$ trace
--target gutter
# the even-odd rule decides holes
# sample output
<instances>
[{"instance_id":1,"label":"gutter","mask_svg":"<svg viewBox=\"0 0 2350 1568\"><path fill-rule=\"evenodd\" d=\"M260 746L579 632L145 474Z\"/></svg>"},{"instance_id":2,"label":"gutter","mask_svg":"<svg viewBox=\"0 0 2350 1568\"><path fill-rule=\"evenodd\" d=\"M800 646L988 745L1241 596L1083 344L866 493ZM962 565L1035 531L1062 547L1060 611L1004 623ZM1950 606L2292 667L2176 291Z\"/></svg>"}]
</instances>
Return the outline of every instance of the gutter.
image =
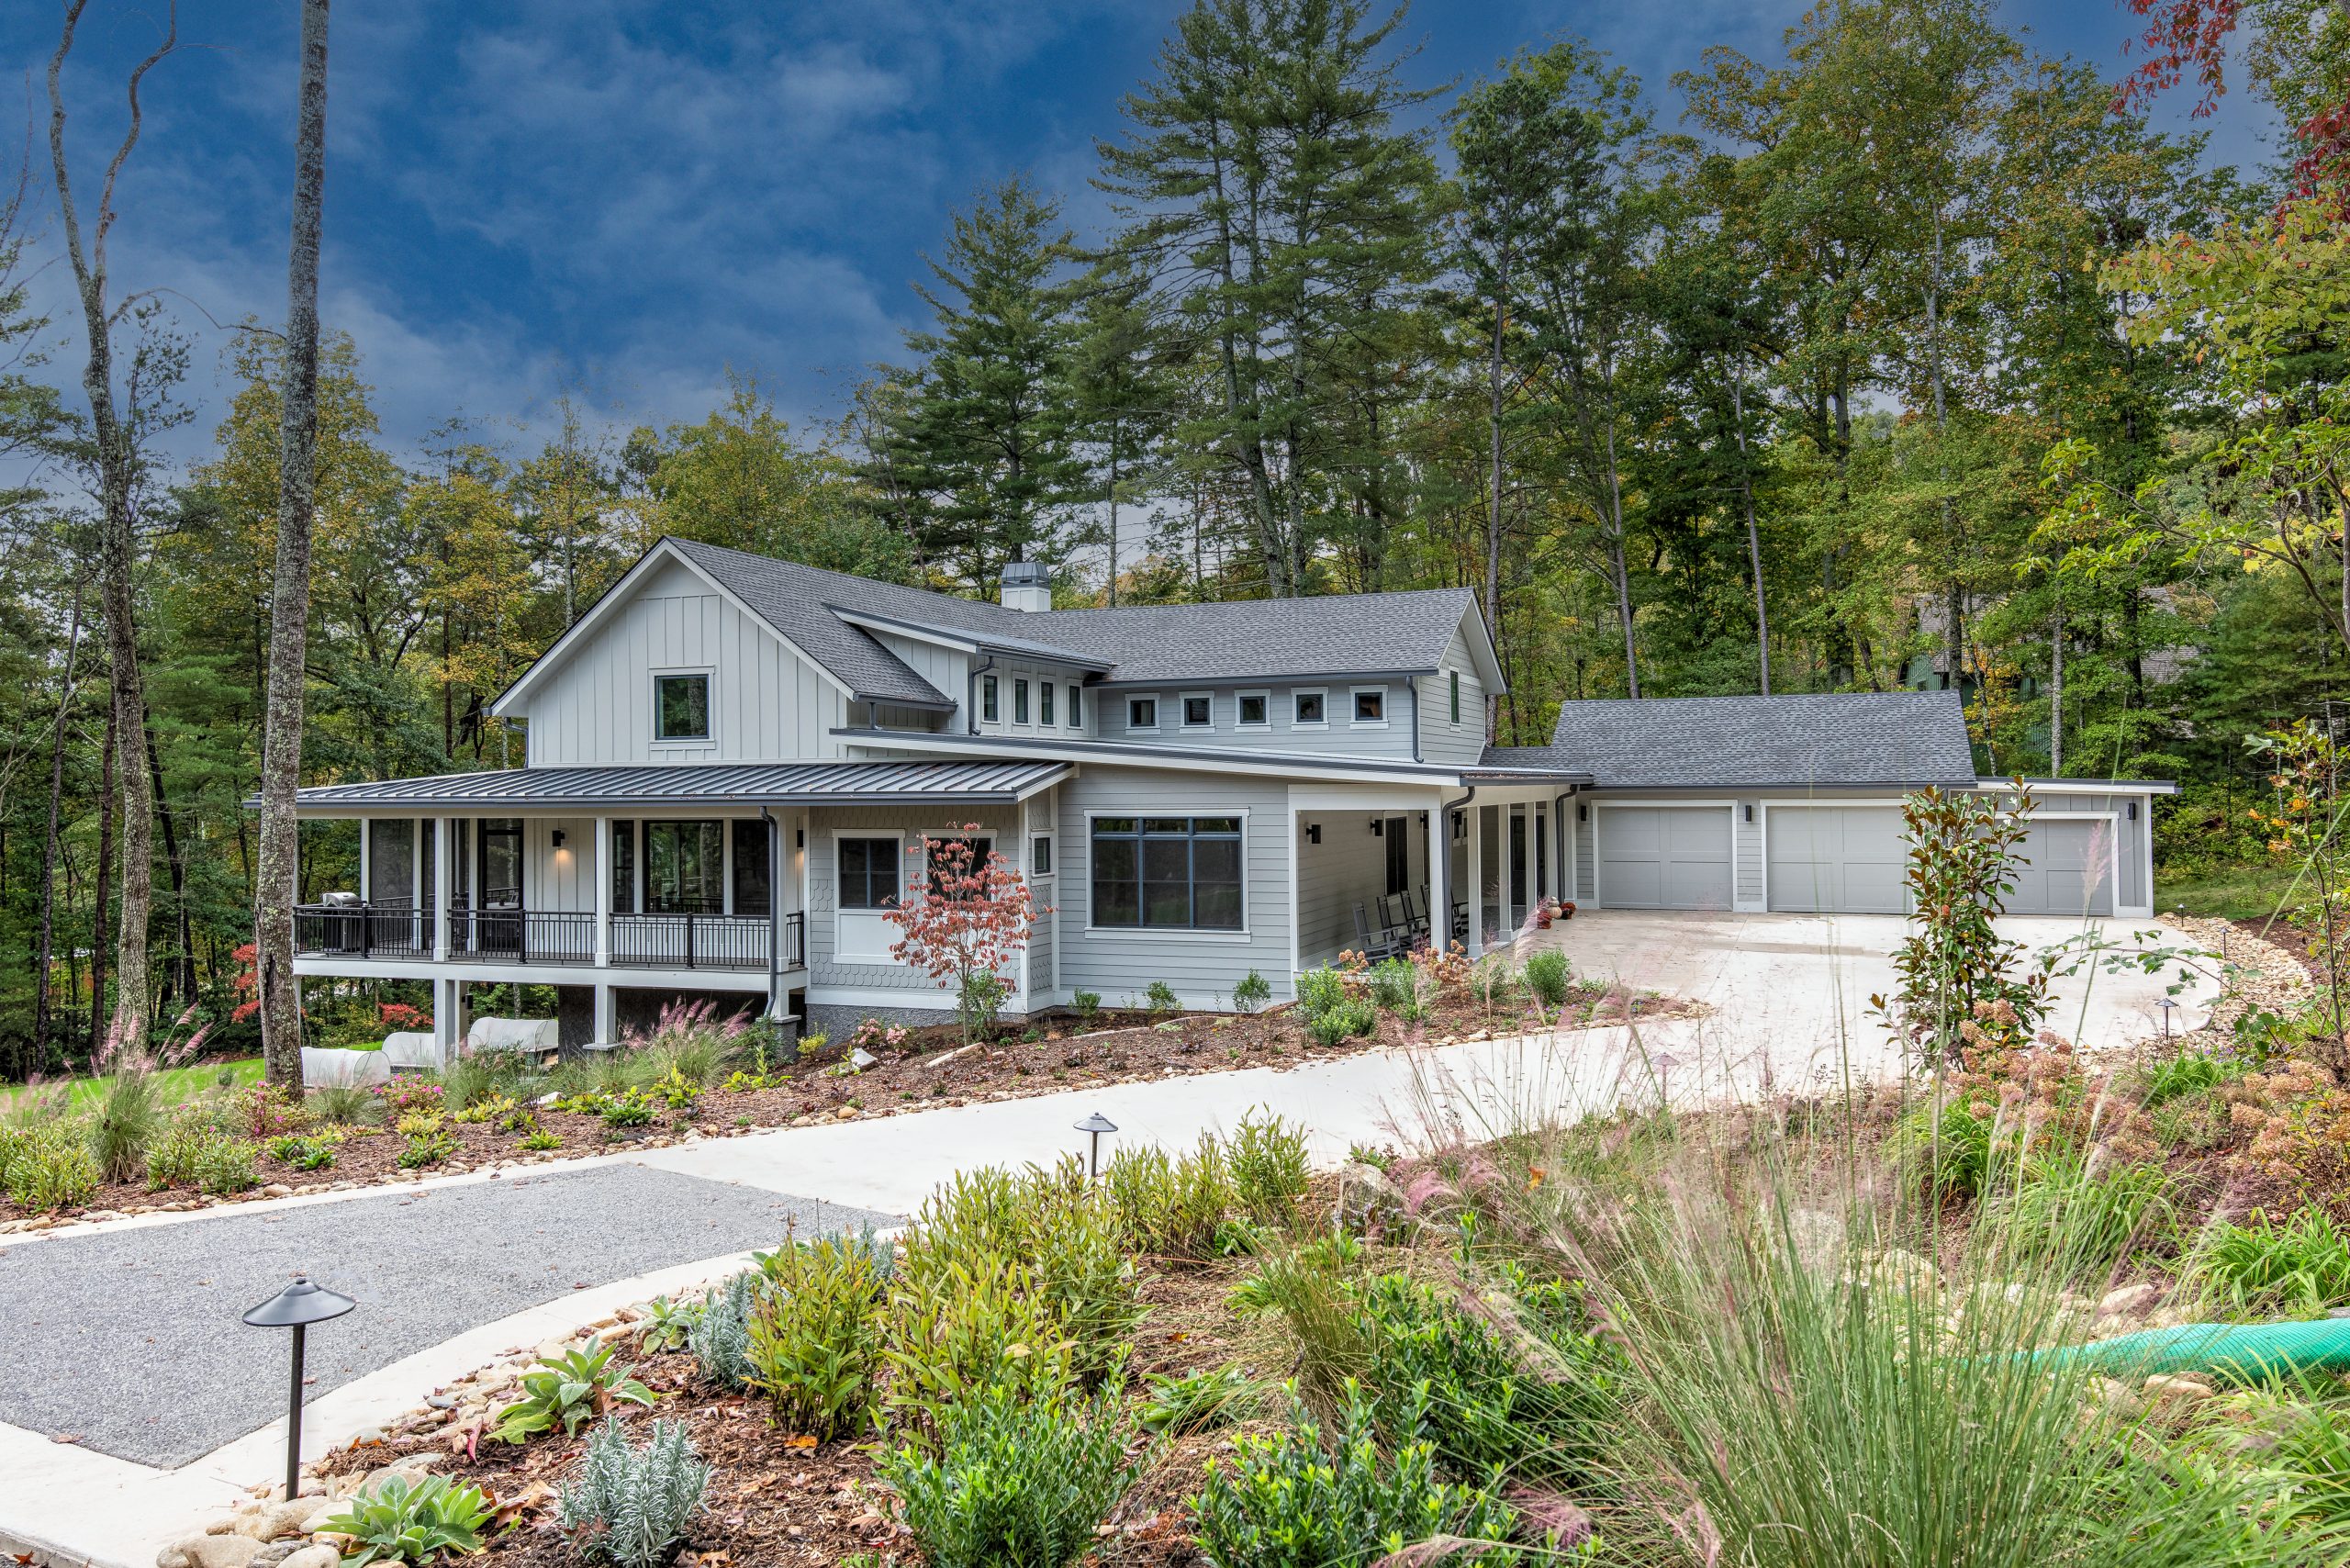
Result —
<instances>
[{"instance_id":1,"label":"gutter","mask_svg":"<svg viewBox=\"0 0 2350 1568\"><path fill-rule=\"evenodd\" d=\"M1410 697L1412 745L1412 758L1415 763L1423 762L1421 734L1421 707L1419 700L1417 679L1405 681L1405 689Z\"/></svg>"}]
</instances>

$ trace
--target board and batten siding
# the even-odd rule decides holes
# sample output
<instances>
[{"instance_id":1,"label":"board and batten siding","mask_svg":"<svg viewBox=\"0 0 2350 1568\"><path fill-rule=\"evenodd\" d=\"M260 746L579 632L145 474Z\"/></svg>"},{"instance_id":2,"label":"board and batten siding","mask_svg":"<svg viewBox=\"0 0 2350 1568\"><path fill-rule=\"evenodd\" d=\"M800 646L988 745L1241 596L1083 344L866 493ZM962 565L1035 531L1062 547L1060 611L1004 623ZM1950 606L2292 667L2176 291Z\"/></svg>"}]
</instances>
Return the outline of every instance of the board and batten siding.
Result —
<instances>
[{"instance_id":1,"label":"board and batten siding","mask_svg":"<svg viewBox=\"0 0 2350 1568\"><path fill-rule=\"evenodd\" d=\"M1097 992L1112 1006L1142 998L1152 980L1165 980L1187 1006L1228 1006L1233 989L1252 969L1268 980L1277 1001L1292 997L1289 913L1292 823L1288 786L1276 780L1146 769L1093 767L1061 788L1058 864L1060 946L1056 969L1061 995L1080 989ZM1245 813L1242 861L1247 932L1237 934L1091 929L1090 814L1215 816Z\"/></svg>"},{"instance_id":2,"label":"board and batten siding","mask_svg":"<svg viewBox=\"0 0 2350 1568\"><path fill-rule=\"evenodd\" d=\"M1482 757L1485 745L1485 691L1463 630L1455 630L1437 674L1417 678L1422 759L1437 763L1474 763ZM1456 671L1460 675L1460 722L1456 725L1450 720L1450 673Z\"/></svg>"},{"instance_id":3,"label":"board and batten siding","mask_svg":"<svg viewBox=\"0 0 2350 1568\"><path fill-rule=\"evenodd\" d=\"M648 577L621 609L552 673L527 702L528 762L538 767L588 764L792 760L839 756L843 748L831 732L846 722L843 694L757 621L741 611L688 568L674 561ZM654 736L654 672L710 670L712 736L708 743L657 743Z\"/></svg>"}]
</instances>

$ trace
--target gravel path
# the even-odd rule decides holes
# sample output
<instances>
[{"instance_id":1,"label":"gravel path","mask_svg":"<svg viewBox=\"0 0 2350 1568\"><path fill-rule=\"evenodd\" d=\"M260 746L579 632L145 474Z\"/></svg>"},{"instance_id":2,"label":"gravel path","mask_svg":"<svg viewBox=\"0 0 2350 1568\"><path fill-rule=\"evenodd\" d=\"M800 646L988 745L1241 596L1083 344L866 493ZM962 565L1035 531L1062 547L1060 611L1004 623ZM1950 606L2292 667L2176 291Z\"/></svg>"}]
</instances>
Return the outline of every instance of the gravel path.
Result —
<instances>
[{"instance_id":1,"label":"gravel path","mask_svg":"<svg viewBox=\"0 0 2350 1568\"><path fill-rule=\"evenodd\" d=\"M635 1165L618 1166L378 1196L16 1245L0 1252L0 1421L51 1435L74 1433L87 1448L151 1465L180 1466L272 1420L285 1409L287 1335L243 1327L240 1316L302 1271L360 1302L357 1311L309 1332L310 1398L471 1328L589 1285L775 1243L793 1223L803 1235L895 1217Z\"/></svg>"}]
</instances>

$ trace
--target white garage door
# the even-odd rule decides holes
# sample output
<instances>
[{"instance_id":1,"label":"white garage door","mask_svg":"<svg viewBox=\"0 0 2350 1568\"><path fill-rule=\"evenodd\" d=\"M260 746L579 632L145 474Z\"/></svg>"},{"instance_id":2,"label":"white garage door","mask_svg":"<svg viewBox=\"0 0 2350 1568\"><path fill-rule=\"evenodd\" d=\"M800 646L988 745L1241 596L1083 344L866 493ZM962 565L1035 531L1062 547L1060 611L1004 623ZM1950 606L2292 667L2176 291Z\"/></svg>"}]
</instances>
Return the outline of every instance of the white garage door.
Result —
<instances>
[{"instance_id":1,"label":"white garage door","mask_svg":"<svg viewBox=\"0 0 2350 1568\"><path fill-rule=\"evenodd\" d=\"M2018 852L2019 864L2012 866L2012 879L2016 885L2006 904L2008 913L2066 916L2108 915L2112 913L2111 824L2103 819L2035 821Z\"/></svg>"},{"instance_id":2,"label":"white garage door","mask_svg":"<svg viewBox=\"0 0 2350 1568\"><path fill-rule=\"evenodd\" d=\"M1607 908L1729 910L1732 904L1731 815L1729 807L1610 806L1601 807L1597 813L1598 903Z\"/></svg>"},{"instance_id":3,"label":"white garage door","mask_svg":"<svg viewBox=\"0 0 2350 1568\"><path fill-rule=\"evenodd\" d=\"M1804 913L1901 913L1906 911L1907 853L1900 808L1877 806L1773 806L1766 812L1767 905L1770 910Z\"/></svg>"}]
</instances>

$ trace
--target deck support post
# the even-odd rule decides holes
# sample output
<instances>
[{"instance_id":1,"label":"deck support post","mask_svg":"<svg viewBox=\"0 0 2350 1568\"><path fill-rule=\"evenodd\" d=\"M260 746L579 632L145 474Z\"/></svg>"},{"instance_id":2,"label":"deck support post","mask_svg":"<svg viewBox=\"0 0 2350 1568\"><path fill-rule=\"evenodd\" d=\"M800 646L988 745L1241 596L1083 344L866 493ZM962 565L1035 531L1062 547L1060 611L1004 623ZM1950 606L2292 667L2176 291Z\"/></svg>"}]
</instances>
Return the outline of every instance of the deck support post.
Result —
<instances>
[{"instance_id":1,"label":"deck support post","mask_svg":"<svg viewBox=\"0 0 2350 1568\"><path fill-rule=\"evenodd\" d=\"M1451 935L1449 896L1450 819L1443 789L1436 790L1428 817L1427 857L1429 946L1431 953L1439 958L1449 951Z\"/></svg>"},{"instance_id":2,"label":"deck support post","mask_svg":"<svg viewBox=\"0 0 2350 1568\"><path fill-rule=\"evenodd\" d=\"M594 858L590 872L594 893L594 964L599 968L610 967L610 928L611 920L613 847L612 819L605 814L595 817Z\"/></svg>"},{"instance_id":3,"label":"deck support post","mask_svg":"<svg viewBox=\"0 0 2350 1568\"><path fill-rule=\"evenodd\" d=\"M615 1020L616 987L607 984L598 984L593 987L593 1036L595 1044L600 1047L616 1044L618 1036Z\"/></svg>"},{"instance_id":4,"label":"deck support post","mask_svg":"<svg viewBox=\"0 0 2350 1568\"><path fill-rule=\"evenodd\" d=\"M1465 952L1472 960L1481 957L1483 950L1483 821L1487 808L1472 804L1466 809L1467 834L1463 883L1464 902L1468 915Z\"/></svg>"}]
</instances>

